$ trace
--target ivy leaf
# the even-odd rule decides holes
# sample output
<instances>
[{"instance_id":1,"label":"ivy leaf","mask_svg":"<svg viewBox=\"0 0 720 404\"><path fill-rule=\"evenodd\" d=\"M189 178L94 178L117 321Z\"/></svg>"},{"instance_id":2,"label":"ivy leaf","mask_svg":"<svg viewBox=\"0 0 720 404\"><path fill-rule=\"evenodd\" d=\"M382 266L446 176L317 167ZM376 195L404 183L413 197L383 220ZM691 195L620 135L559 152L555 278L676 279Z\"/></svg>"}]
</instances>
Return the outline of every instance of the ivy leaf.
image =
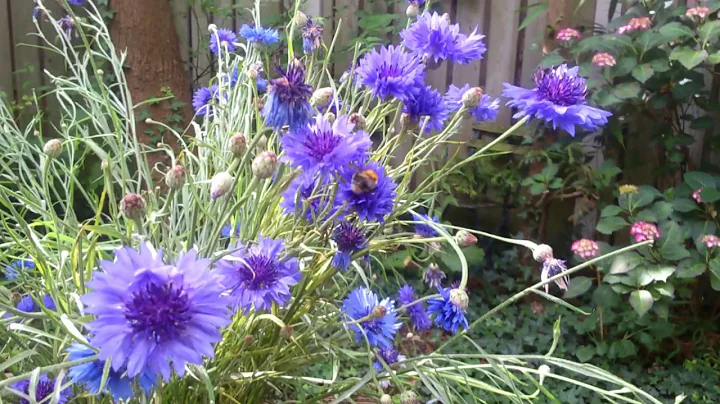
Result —
<instances>
[{"instance_id":1,"label":"ivy leaf","mask_svg":"<svg viewBox=\"0 0 720 404\"><path fill-rule=\"evenodd\" d=\"M629 301L631 306L640 317L647 313L652 307L654 300L650 292L646 290L634 290L630 295Z\"/></svg>"},{"instance_id":2,"label":"ivy leaf","mask_svg":"<svg viewBox=\"0 0 720 404\"><path fill-rule=\"evenodd\" d=\"M579 276L571 279L571 281L563 297L566 299L570 299L581 295L588 291L592 285L592 279L583 276Z\"/></svg>"},{"instance_id":3,"label":"ivy leaf","mask_svg":"<svg viewBox=\"0 0 720 404\"><path fill-rule=\"evenodd\" d=\"M601 219L598 223L596 227L597 231L604 234L612 234L613 232L628 226L629 223L622 218L615 216L611 217L606 217Z\"/></svg>"},{"instance_id":4,"label":"ivy leaf","mask_svg":"<svg viewBox=\"0 0 720 404\"><path fill-rule=\"evenodd\" d=\"M681 46L674 49L669 58L672 60L676 60L680 62L683 66L689 70L691 70L697 66L701 63L707 58L708 54L706 50L695 50L689 47L685 46Z\"/></svg>"},{"instance_id":5,"label":"ivy leaf","mask_svg":"<svg viewBox=\"0 0 720 404\"><path fill-rule=\"evenodd\" d=\"M601 211L601 216L602 218L615 216L624 211L623 210L623 209L618 206L614 205L610 205L606 207Z\"/></svg>"},{"instance_id":6,"label":"ivy leaf","mask_svg":"<svg viewBox=\"0 0 720 404\"><path fill-rule=\"evenodd\" d=\"M654 73L653 68L648 64L643 64L635 67L632 71L632 76L641 83L645 83L649 78L651 78Z\"/></svg>"}]
</instances>

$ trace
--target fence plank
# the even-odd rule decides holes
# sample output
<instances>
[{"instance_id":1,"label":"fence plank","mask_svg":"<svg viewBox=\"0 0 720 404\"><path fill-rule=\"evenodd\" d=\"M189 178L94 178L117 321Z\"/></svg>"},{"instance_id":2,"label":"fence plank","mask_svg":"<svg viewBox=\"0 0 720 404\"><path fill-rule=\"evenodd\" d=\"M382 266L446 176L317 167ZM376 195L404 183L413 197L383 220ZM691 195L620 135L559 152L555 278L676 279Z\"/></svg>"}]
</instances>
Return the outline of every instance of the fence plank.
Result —
<instances>
[{"instance_id":1,"label":"fence plank","mask_svg":"<svg viewBox=\"0 0 720 404\"><path fill-rule=\"evenodd\" d=\"M479 33L484 34L488 27L483 27L483 15L491 10L486 0L458 0L457 17L455 22L459 24L462 33L469 34L477 26ZM468 65L462 65L456 64L453 68L452 84L461 87L466 84L470 84L471 87L480 86L481 65L481 61L477 60Z\"/></svg>"},{"instance_id":2,"label":"fence plank","mask_svg":"<svg viewBox=\"0 0 720 404\"><path fill-rule=\"evenodd\" d=\"M0 63L0 92L4 92L10 101L14 99L14 89L12 71L13 67L12 50L13 43L10 28L8 12L8 5L10 0L0 0L0 59L4 63Z\"/></svg>"},{"instance_id":3,"label":"fence plank","mask_svg":"<svg viewBox=\"0 0 720 404\"><path fill-rule=\"evenodd\" d=\"M31 96L33 89L42 86L40 67L41 65L39 50L35 47L38 43L38 37L27 35L36 30L32 21L32 15L34 3L30 1L16 1L12 3L10 19L12 20L12 36L15 43L10 45L14 47L15 64L12 69L15 75L16 91L18 100L22 100L22 96Z\"/></svg>"},{"instance_id":4,"label":"fence plank","mask_svg":"<svg viewBox=\"0 0 720 404\"><path fill-rule=\"evenodd\" d=\"M533 85L533 74L543 57L543 44L547 23L547 13L543 13L538 17L525 28L522 58L518 63L522 63L521 70L520 85L530 89ZM530 0L528 6L544 3L544 0Z\"/></svg>"},{"instance_id":5,"label":"fence plank","mask_svg":"<svg viewBox=\"0 0 720 404\"><path fill-rule=\"evenodd\" d=\"M492 42L489 47L487 54L488 63L486 91L490 94L500 95L502 91L504 82L512 83L514 79L516 56L515 48L517 43L519 20L518 10L520 5L520 0L506 0L501 2L497 1L492 2L492 17L489 32L489 36ZM509 125L511 121L511 110L506 107L501 107L497 119L498 124Z\"/></svg>"},{"instance_id":6,"label":"fence plank","mask_svg":"<svg viewBox=\"0 0 720 404\"><path fill-rule=\"evenodd\" d=\"M338 40L335 49L341 52L336 52L336 64L337 62L336 72L342 73L350 66L353 61L353 41L357 38L358 26L358 21L357 14L360 9L358 1L349 1L335 4L336 10L335 20L342 19Z\"/></svg>"}]
</instances>

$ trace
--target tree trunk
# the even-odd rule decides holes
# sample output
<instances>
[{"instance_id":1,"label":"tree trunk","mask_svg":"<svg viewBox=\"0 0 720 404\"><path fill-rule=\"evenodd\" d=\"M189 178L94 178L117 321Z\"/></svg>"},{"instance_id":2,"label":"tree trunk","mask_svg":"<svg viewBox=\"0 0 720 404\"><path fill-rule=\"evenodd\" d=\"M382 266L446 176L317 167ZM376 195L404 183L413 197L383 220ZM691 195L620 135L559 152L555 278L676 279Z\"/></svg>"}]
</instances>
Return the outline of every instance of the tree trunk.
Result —
<instances>
[{"instance_id":1,"label":"tree trunk","mask_svg":"<svg viewBox=\"0 0 720 404\"><path fill-rule=\"evenodd\" d=\"M111 36L118 52L127 50L127 54L125 74L132 99L135 104L153 97L163 96L162 88L169 88L177 100L186 104L174 112L169 101L145 106L153 120L168 123L168 119L174 113L179 113L182 117L179 127L185 127L193 116L191 108L191 83L184 67L179 45L179 40L173 21L171 6L169 0L117 0L111 2L111 8L115 12L110 29ZM136 127L138 139L143 143L153 146L158 140L177 148L176 138L167 133L159 133L161 138L155 138L145 131L150 128L156 133L161 129L157 126L149 126L143 121L137 123ZM154 153L148 157L151 167L160 162L167 164L162 153ZM140 112L136 110L136 118ZM156 171L157 176L163 174Z\"/></svg>"}]
</instances>

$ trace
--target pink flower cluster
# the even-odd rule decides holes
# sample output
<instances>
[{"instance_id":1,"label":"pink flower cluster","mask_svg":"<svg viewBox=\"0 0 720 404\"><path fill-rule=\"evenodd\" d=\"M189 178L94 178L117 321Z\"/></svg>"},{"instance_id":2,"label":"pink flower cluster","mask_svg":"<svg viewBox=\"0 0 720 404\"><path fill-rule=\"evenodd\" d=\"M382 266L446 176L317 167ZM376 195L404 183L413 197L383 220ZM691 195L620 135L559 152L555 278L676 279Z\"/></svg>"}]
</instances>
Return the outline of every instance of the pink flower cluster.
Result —
<instances>
[{"instance_id":1,"label":"pink flower cluster","mask_svg":"<svg viewBox=\"0 0 720 404\"><path fill-rule=\"evenodd\" d=\"M643 31L649 29L652 25L652 20L648 17L638 17L636 18L632 18L626 25L620 26L617 30L617 34L623 34L636 31Z\"/></svg>"},{"instance_id":2,"label":"pink flower cluster","mask_svg":"<svg viewBox=\"0 0 720 404\"><path fill-rule=\"evenodd\" d=\"M574 241L571 247L571 251L582 258L587 259L595 257L599 252L599 247L598 243L593 240L587 239L579 239L581 240Z\"/></svg>"},{"instance_id":3,"label":"pink flower cluster","mask_svg":"<svg viewBox=\"0 0 720 404\"><path fill-rule=\"evenodd\" d=\"M697 203L702 203L701 195L700 195L703 189L704 188L700 188L693 192L692 197Z\"/></svg>"},{"instance_id":4,"label":"pink flower cluster","mask_svg":"<svg viewBox=\"0 0 720 404\"><path fill-rule=\"evenodd\" d=\"M573 28L565 28L561 30L556 34L556 40L563 42L567 42L571 41L575 39L579 39L582 37L581 33L577 30Z\"/></svg>"},{"instance_id":5,"label":"pink flower cluster","mask_svg":"<svg viewBox=\"0 0 720 404\"><path fill-rule=\"evenodd\" d=\"M604 52L603 53L599 53L593 56L592 63L599 67L611 66L615 66L616 62L615 57L608 53Z\"/></svg>"},{"instance_id":6,"label":"pink flower cluster","mask_svg":"<svg viewBox=\"0 0 720 404\"><path fill-rule=\"evenodd\" d=\"M706 245L707 248L711 248L713 247L720 246L720 238L714 235L706 235L701 238L701 242Z\"/></svg>"},{"instance_id":7,"label":"pink flower cluster","mask_svg":"<svg viewBox=\"0 0 720 404\"><path fill-rule=\"evenodd\" d=\"M685 15L690 18L697 19L701 19L699 20L705 19L710 13L710 9L707 7L703 6L699 6L697 7L691 8L687 10Z\"/></svg>"},{"instance_id":8,"label":"pink flower cluster","mask_svg":"<svg viewBox=\"0 0 720 404\"><path fill-rule=\"evenodd\" d=\"M655 240L661 237L661 234L656 225L648 222L641 221L635 223L631 226L630 233L634 237L636 242L640 242L648 240Z\"/></svg>"}]
</instances>

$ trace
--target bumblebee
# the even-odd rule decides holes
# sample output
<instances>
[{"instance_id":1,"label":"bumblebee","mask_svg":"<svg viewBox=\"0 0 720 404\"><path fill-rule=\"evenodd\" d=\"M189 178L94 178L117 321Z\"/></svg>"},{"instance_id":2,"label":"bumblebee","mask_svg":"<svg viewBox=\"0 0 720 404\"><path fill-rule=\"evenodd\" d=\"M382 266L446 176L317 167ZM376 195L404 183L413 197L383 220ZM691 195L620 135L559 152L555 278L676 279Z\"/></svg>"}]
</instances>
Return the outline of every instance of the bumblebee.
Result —
<instances>
[{"instance_id":1,"label":"bumblebee","mask_svg":"<svg viewBox=\"0 0 720 404\"><path fill-rule=\"evenodd\" d=\"M378 182L378 174L374 170L370 169L356 171L352 178L351 189L356 194L361 194L371 192L375 190L377 186Z\"/></svg>"}]
</instances>

